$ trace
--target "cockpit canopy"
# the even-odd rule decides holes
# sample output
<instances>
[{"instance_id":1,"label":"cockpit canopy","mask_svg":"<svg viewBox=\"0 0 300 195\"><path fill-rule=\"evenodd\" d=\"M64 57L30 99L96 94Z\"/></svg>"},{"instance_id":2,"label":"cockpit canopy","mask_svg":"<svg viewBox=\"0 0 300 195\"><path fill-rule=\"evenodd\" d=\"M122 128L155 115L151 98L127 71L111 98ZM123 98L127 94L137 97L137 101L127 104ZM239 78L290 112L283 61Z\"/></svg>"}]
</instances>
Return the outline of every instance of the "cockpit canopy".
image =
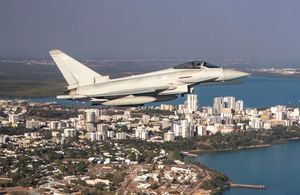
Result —
<instances>
[{"instance_id":1,"label":"cockpit canopy","mask_svg":"<svg viewBox=\"0 0 300 195\"><path fill-rule=\"evenodd\" d=\"M204 61L190 61L192 62L188 62L172 67L175 69L196 69L211 68L220 68L220 67L209 63Z\"/></svg>"}]
</instances>

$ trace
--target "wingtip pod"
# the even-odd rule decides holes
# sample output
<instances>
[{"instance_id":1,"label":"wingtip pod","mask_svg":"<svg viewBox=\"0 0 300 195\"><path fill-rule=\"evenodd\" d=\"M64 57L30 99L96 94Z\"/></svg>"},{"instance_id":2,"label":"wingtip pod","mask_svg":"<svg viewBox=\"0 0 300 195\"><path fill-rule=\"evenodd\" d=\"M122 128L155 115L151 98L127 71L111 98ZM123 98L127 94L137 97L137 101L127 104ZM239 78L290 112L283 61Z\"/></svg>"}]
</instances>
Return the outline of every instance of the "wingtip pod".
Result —
<instances>
[{"instance_id":1,"label":"wingtip pod","mask_svg":"<svg viewBox=\"0 0 300 195\"><path fill-rule=\"evenodd\" d=\"M63 54L63 52L57 49L53 49L55 50L50 50L49 53L51 56L56 55Z\"/></svg>"}]
</instances>

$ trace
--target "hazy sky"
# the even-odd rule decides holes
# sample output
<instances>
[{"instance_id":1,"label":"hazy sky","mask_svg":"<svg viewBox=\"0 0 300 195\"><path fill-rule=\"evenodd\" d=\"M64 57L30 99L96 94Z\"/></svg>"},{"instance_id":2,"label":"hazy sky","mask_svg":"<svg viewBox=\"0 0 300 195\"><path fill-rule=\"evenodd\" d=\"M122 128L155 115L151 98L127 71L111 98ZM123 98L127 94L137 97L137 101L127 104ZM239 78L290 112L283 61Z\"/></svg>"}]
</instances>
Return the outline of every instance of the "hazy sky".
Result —
<instances>
[{"instance_id":1,"label":"hazy sky","mask_svg":"<svg viewBox=\"0 0 300 195\"><path fill-rule=\"evenodd\" d=\"M79 57L118 58L210 58L216 57L221 58L295 58L300 59L300 0L146 0L64 0L0 0L0 56L10 57L15 56L47 56L49 50L57 48Z\"/></svg>"}]
</instances>

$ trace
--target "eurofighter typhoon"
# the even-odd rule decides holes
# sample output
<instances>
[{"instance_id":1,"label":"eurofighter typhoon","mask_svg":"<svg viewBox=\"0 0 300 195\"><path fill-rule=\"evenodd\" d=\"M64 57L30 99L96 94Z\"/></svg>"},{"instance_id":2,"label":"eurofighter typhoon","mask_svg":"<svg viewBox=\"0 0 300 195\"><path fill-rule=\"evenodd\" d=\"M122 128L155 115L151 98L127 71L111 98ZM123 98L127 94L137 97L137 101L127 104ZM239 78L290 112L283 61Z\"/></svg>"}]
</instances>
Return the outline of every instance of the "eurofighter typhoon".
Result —
<instances>
[{"instance_id":1,"label":"eurofighter typhoon","mask_svg":"<svg viewBox=\"0 0 300 195\"><path fill-rule=\"evenodd\" d=\"M109 76L105 76L97 73L59 50L52 50L49 53L60 70L68 84L66 94L57 96L57 99L82 100L83 101L89 100L94 105L100 104L110 106L119 106L142 105L147 103L165 101L176 99L179 94L193 93L195 86L202 83L213 82L221 82L228 81L244 77L249 75L248 73L226 69L214 65L204 61L194 61L188 62L166 69L143 74L114 79L110 79Z\"/></svg>"}]
</instances>

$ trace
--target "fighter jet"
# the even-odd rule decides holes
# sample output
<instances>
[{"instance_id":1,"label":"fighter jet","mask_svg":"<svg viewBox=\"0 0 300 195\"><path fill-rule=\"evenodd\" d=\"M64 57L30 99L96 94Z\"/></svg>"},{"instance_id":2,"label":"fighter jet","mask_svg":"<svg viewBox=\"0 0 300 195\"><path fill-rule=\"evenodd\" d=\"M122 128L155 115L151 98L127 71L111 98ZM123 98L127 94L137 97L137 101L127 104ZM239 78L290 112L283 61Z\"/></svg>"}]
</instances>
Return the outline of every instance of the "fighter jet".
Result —
<instances>
[{"instance_id":1,"label":"fighter jet","mask_svg":"<svg viewBox=\"0 0 300 195\"><path fill-rule=\"evenodd\" d=\"M101 75L59 50L51 50L49 53L60 70L68 84L66 94L57 96L57 99L80 100L84 101L89 100L94 105L119 106L142 105L148 103L166 101L176 99L179 94L193 93L195 86L203 83L212 82L216 83L233 80L248 76L249 74L244 72L227 69L209 63L201 60L188 62L166 69L143 74L113 79L108 76Z\"/></svg>"}]
</instances>

